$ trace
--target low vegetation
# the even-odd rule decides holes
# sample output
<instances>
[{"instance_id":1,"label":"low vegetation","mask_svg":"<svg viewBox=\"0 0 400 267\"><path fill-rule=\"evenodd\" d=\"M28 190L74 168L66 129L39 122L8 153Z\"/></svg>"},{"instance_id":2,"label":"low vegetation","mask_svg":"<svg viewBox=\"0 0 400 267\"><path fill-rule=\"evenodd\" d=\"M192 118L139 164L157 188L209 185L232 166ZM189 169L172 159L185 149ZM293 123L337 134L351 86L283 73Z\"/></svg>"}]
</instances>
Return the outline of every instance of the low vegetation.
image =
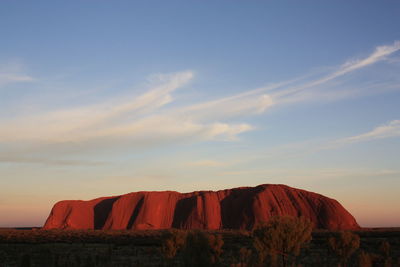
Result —
<instances>
[{"instance_id":1,"label":"low vegetation","mask_svg":"<svg viewBox=\"0 0 400 267\"><path fill-rule=\"evenodd\" d=\"M301 248L311 240L312 226L311 222L302 217L298 218L294 217L274 217L267 223L257 226L253 231L253 245L258 257L256 263L261 266L293 266L296 262L296 258L299 254Z\"/></svg>"},{"instance_id":2,"label":"low vegetation","mask_svg":"<svg viewBox=\"0 0 400 267\"><path fill-rule=\"evenodd\" d=\"M181 264L184 266L221 266L220 257L223 251L222 248L224 243L221 234L214 234L199 230L193 231L171 230L166 236L162 244L162 251L163 255L166 259L166 265L173 266L179 265L179 261L176 260L178 255L182 260Z\"/></svg>"},{"instance_id":3,"label":"low vegetation","mask_svg":"<svg viewBox=\"0 0 400 267\"><path fill-rule=\"evenodd\" d=\"M340 231L337 236L328 239L329 245L333 252L338 256L340 261L339 266L343 266L343 267L347 266L347 263L349 259L355 251L357 251L360 245L360 237L356 234L353 233L349 231Z\"/></svg>"},{"instance_id":4,"label":"low vegetation","mask_svg":"<svg viewBox=\"0 0 400 267\"><path fill-rule=\"evenodd\" d=\"M173 260L178 252L181 251L186 244L186 239L187 235L186 231L178 230L173 229L167 232L164 237L164 240L161 247L162 253L168 262L168 263L173 264Z\"/></svg>"},{"instance_id":5,"label":"low vegetation","mask_svg":"<svg viewBox=\"0 0 400 267\"><path fill-rule=\"evenodd\" d=\"M110 230L106 231L100 230L25 230L3 229L0 232L0 243L30 243L34 244L47 243L106 243L124 244L143 243L158 244L167 230Z\"/></svg>"},{"instance_id":6,"label":"low vegetation","mask_svg":"<svg viewBox=\"0 0 400 267\"><path fill-rule=\"evenodd\" d=\"M360 251L359 255L358 256L358 266L363 267L371 267L373 266L372 261L371 255L367 253L364 251Z\"/></svg>"},{"instance_id":7,"label":"low vegetation","mask_svg":"<svg viewBox=\"0 0 400 267\"><path fill-rule=\"evenodd\" d=\"M276 217L267 222L256 226L252 231L236 230L209 231L197 230L181 230L173 229L167 230L125 231L75 230L22 230L0 229L0 263L4 263L8 266L91 266L95 267L112 266L120 266L121 262L125 262L125 266L219 266L238 267L261 266L360 266L364 267L375 266L400 266L400 230L386 231L311 231L311 223L304 218ZM36 262L45 262L40 265Z\"/></svg>"}]
</instances>

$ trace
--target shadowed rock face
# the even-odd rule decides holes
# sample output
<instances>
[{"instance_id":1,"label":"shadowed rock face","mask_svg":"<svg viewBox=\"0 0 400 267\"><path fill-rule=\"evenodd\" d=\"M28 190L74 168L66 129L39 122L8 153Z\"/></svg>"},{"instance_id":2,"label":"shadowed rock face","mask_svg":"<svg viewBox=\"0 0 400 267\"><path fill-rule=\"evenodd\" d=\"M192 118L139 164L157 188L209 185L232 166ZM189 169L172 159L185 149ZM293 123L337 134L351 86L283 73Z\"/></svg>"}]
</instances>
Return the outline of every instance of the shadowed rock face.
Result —
<instances>
[{"instance_id":1,"label":"shadowed rock face","mask_svg":"<svg viewBox=\"0 0 400 267\"><path fill-rule=\"evenodd\" d=\"M189 229L251 229L255 224L266 221L272 216L303 216L311 220L316 228L335 230L354 229L360 228L353 216L337 201L315 193L293 188L283 185L270 185L266 184L255 187L246 187L215 191L200 191L189 193L181 193L172 191L152 192L136 192L114 197L104 197L88 201L74 200L61 201L55 204L44 226L45 229L160 229L172 228Z\"/></svg>"}]
</instances>

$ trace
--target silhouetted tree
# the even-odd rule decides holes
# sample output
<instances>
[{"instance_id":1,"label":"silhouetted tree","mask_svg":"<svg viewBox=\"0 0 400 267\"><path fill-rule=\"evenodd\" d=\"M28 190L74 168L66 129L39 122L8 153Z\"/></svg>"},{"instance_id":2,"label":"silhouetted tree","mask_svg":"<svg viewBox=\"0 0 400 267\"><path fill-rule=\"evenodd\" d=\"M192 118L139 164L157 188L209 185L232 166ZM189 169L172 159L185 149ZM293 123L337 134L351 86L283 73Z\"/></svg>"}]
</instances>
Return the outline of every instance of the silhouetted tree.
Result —
<instances>
[{"instance_id":1,"label":"silhouetted tree","mask_svg":"<svg viewBox=\"0 0 400 267\"><path fill-rule=\"evenodd\" d=\"M167 263L172 263L174 257L176 256L177 252L183 248L185 244L186 240L186 232L181 230L174 230L174 229L168 231L164 238L161 249L162 253L167 260Z\"/></svg>"},{"instance_id":2,"label":"silhouetted tree","mask_svg":"<svg viewBox=\"0 0 400 267\"><path fill-rule=\"evenodd\" d=\"M371 267L373 266L372 261L371 255L364 251L361 251L358 256L358 266L361 267Z\"/></svg>"},{"instance_id":3,"label":"silhouetted tree","mask_svg":"<svg viewBox=\"0 0 400 267\"><path fill-rule=\"evenodd\" d=\"M360 244L360 239L358 235L353 233L349 231L342 231L338 233L338 236L329 238L328 241L330 247L339 257L340 261L339 266L347 266L347 264L348 260L355 251L359 248Z\"/></svg>"},{"instance_id":4,"label":"silhouetted tree","mask_svg":"<svg viewBox=\"0 0 400 267\"><path fill-rule=\"evenodd\" d=\"M211 256L211 262L214 264L219 264L220 260L220 257L223 251L222 248L224 244L224 242L221 235L217 234L208 234L208 238L209 248Z\"/></svg>"},{"instance_id":5,"label":"silhouetted tree","mask_svg":"<svg viewBox=\"0 0 400 267\"><path fill-rule=\"evenodd\" d=\"M283 216L279 217L273 217L267 223L263 223L257 226L253 231L253 244L258 256L258 264L266 264L269 266L277 266L281 265L286 266L290 263L294 263L303 245L311 240L312 224L310 221L303 217L296 217Z\"/></svg>"},{"instance_id":6,"label":"silhouetted tree","mask_svg":"<svg viewBox=\"0 0 400 267\"><path fill-rule=\"evenodd\" d=\"M182 250L184 266L196 267L211 266L220 266L220 256L222 252L223 241L221 236L207 233L203 231L190 231L187 235L185 245L183 251Z\"/></svg>"},{"instance_id":7,"label":"silhouetted tree","mask_svg":"<svg viewBox=\"0 0 400 267\"><path fill-rule=\"evenodd\" d=\"M250 263L252 259L252 250L245 247L241 247L239 251L239 261L237 265L235 266L240 267L245 267L249 266Z\"/></svg>"},{"instance_id":8,"label":"silhouetted tree","mask_svg":"<svg viewBox=\"0 0 400 267\"><path fill-rule=\"evenodd\" d=\"M382 254L383 259L383 263L385 267L389 267L392 266L392 260L390 256L390 243L388 241L384 240L381 244L380 247L380 251Z\"/></svg>"}]
</instances>

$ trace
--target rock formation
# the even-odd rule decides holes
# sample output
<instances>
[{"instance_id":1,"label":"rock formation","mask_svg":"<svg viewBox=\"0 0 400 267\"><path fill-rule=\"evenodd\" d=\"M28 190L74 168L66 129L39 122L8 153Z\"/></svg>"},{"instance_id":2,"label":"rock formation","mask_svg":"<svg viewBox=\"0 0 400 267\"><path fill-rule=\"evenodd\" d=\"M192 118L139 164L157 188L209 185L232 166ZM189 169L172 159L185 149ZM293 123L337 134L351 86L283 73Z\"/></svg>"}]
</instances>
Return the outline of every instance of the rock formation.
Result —
<instances>
[{"instance_id":1,"label":"rock formation","mask_svg":"<svg viewBox=\"0 0 400 267\"><path fill-rule=\"evenodd\" d=\"M303 216L311 220L316 228L335 230L340 229L355 229L360 228L353 216L337 201L319 194L289 187L284 185L272 185L266 184L253 187L245 187L216 191L200 191L188 193L181 193L173 191L151 192L136 192L114 197L103 197L88 201L76 200L61 201L55 204L45 224L44 229L162 229L170 228L191 229L250 229L256 224L267 220L272 216Z\"/></svg>"}]
</instances>

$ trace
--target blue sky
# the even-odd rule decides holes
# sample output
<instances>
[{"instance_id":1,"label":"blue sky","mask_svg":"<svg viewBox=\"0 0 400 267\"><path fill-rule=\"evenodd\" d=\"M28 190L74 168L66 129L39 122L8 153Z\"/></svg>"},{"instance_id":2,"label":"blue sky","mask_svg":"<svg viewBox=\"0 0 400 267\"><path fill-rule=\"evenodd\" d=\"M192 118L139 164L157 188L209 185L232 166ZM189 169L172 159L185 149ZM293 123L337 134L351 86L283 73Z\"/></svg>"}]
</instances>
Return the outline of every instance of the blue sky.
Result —
<instances>
[{"instance_id":1,"label":"blue sky","mask_svg":"<svg viewBox=\"0 0 400 267\"><path fill-rule=\"evenodd\" d=\"M280 183L313 191L338 199L363 226L395 226L400 224L400 198L398 194L400 170L400 50L400 3L393 1L303 1L136 1L4 1L0 7L0 198L0 222L0 226L42 225L53 203L61 199L86 199L141 190L170 190L185 191L250 186L266 183Z\"/></svg>"}]
</instances>

